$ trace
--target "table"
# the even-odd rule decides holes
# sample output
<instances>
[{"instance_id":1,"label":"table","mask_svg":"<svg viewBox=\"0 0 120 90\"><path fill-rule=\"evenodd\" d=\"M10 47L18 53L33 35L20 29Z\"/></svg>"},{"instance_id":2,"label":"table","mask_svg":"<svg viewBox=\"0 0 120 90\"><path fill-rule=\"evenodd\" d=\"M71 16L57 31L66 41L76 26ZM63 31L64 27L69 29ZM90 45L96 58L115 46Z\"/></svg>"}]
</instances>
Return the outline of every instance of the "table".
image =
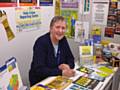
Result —
<instances>
[{"instance_id":1,"label":"table","mask_svg":"<svg viewBox=\"0 0 120 90\"><path fill-rule=\"evenodd\" d=\"M116 68L118 67L114 68L115 73L111 74L108 78L107 76L105 80L103 81L105 82L99 82L98 85L93 89L96 90L118 90L120 79L120 68ZM44 85L48 83L55 78L55 76L53 77L49 77L42 81L38 83L39 84L43 84ZM76 75L75 76L70 78L71 79L74 81L80 76L82 76L84 73L77 71L76 70ZM31 89L35 86L37 85L36 83L36 85L34 85L33 87L29 88Z\"/></svg>"}]
</instances>

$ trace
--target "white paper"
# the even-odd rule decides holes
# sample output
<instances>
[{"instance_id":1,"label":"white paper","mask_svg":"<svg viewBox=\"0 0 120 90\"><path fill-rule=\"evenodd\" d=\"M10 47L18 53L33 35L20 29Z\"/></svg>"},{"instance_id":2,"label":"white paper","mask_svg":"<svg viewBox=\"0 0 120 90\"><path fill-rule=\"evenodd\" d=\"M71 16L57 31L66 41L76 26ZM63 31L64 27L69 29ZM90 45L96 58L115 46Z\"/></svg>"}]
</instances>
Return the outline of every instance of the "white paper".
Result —
<instances>
[{"instance_id":1,"label":"white paper","mask_svg":"<svg viewBox=\"0 0 120 90\"><path fill-rule=\"evenodd\" d=\"M90 5L91 0L84 0L84 5L83 3L84 7L83 10L84 12L82 13L86 14L90 14L90 10L91 4Z\"/></svg>"},{"instance_id":2,"label":"white paper","mask_svg":"<svg viewBox=\"0 0 120 90\"><path fill-rule=\"evenodd\" d=\"M78 5L78 11L80 15L83 13L83 7L82 0L79 0Z\"/></svg>"},{"instance_id":3,"label":"white paper","mask_svg":"<svg viewBox=\"0 0 120 90\"><path fill-rule=\"evenodd\" d=\"M85 35L84 38L87 39L89 38L89 31L90 33L89 29L90 31L89 26L89 22L83 22L83 27L85 31Z\"/></svg>"},{"instance_id":4,"label":"white paper","mask_svg":"<svg viewBox=\"0 0 120 90\"><path fill-rule=\"evenodd\" d=\"M8 84L9 78L9 73L7 72L7 68L6 68L0 72L0 90L7 90L7 85L5 84Z\"/></svg>"},{"instance_id":5,"label":"white paper","mask_svg":"<svg viewBox=\"0 0 120 90\"><path fill-rule=\"evenodd\" d=\"M118 6L117 6L119 10L120 8L120 1L118 1Z\"/></svg>"},{"instance_id":6,"label":"white paper","mask_svg":"<svg viewBox=\"0 0 120 90\"><path fill-rule=\"evenodd\" d=\"M77 42L81 42L86 39L88 39L89 35L89 22L84 22L76 21L75 26L75 41Z\"/></svg>"},{"instance_id":7,"label":"white paper","mask_svg":"<svg viewBox=\"0 0 120 90\"><path fill-rule=\"evenodd\" d=\"M19 8L15 8L16 12L16 28L18 32L24 31L39 30L41 26L41 9L39 8L34 7L30 7L24 8L25 7L21 7Z\"/></svg>"},{"instance_id":8,"label":"white paper","mask_svg":"<svg viewBox=\"0 0 120 90\"><path fill-rule=\"evenodd\" d=\"M93 63L93 46L79 46L79 48L80 60L81 66L82 64L87 65L85 64L89 65L92 65Z\"/></svg>"},{"instance_id":9,"label":"white paper","mask_svg":"<svg viewBox=\"0 0 120 90\"><path fill-rule=\"evenodd\" d=\"M93 2L109 2L109 0L93 0Z\"/></svg>"},{"instance_id":10,"label":"white paper","mask_svg":"<svg viewBox=\"0 0 120 90\"><path fill-rule=\"evenodd\" d=\"M84 35L84 30L82 24L82 22L78 21L76 21L75 24L75 41L78 42L83 41L81 40L85 37L84 36L83 33Z\"/></svg>"},{"instance_id":11,"label":"white paper","mask_svg":"<svg viewBox=\"0 0 120 90\"><path fill-rule=\"evenodd\" d=\"M105 25L106 27L107 23L107 19L109 6L109 2L104 3L100 2L96 3L98 2L93 3L95 2L91 3L93 4L92 7L93 5L92 10L92 24L95 25Z\"/></svg>"},{"instance_id":12,"label":"white paper","mask_svg":"<svg viewBox=\"0 0 120 90\"><path fill-rule=\"evenodd\" d=\"M8 77L8 82L6 84L7 88L11 83L14 83L10 81L16 78L13 77L16 76L18 77L17 81L18 79L18 82L14 80L16 84L17 83L18 83L18 87L16 88L21 89L19 88L23 86L23 85L19 71L17 63L15 58L12 58L6 62L7 67L7 71L9 76L5 76Z\"/></svg>"}]
</instances>

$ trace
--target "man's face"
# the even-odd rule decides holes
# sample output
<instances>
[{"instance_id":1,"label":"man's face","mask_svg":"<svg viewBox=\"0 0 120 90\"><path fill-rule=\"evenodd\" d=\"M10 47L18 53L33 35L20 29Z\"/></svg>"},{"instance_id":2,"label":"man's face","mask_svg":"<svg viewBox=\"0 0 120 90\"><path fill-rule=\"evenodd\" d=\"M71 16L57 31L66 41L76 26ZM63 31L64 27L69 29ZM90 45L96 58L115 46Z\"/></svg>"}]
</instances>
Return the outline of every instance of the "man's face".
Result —
<instances>
[{"instance_id":1,"label":"man's face","mask_svg":"<svg viewBox=\"0 0 120 90\"><path fill-rule=\"evenodd\" d=\"M54 23L53 27L51 27L51 33L54 39L57 41L61 40L64 36L64 35L66 28L66 22L64 21L58 21Z\"/></svg>"}]
</instances>

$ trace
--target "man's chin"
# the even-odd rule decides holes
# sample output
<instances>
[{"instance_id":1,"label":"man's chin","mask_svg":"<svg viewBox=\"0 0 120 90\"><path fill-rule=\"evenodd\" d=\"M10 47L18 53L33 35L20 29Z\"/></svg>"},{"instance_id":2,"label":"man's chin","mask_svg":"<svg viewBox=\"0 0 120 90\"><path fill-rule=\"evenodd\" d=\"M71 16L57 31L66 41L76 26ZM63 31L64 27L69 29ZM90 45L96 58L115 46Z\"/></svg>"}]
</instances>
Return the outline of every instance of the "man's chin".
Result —
<instances>
[{"instance_id":1,"label":"man's chin","mask_svg":"<svg viewBox=\"0 0 120 90\"><path fill-rule=\"evenodd\" d=\"M64 37L62 36L63 37L58 37L58 40L60 40Z\"/></svg>"}]
</instances>

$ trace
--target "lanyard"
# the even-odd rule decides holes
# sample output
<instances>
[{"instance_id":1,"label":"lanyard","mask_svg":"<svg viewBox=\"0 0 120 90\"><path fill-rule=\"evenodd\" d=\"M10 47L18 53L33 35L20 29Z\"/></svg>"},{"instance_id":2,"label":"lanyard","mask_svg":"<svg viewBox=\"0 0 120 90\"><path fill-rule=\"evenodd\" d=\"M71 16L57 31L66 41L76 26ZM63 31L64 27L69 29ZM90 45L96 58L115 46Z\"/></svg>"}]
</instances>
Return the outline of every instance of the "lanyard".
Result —
<instances>
[{"instance_id":1,"label":"lanyard","mask_svg":"<svg viewBox=\"0 0 120 90\"><path fill-rule=\"evenodd\" d=\"M59 66L60 62L60 51L58 47L58 49L56 57L57 63Z\"/></svg>"}]
</instances>

